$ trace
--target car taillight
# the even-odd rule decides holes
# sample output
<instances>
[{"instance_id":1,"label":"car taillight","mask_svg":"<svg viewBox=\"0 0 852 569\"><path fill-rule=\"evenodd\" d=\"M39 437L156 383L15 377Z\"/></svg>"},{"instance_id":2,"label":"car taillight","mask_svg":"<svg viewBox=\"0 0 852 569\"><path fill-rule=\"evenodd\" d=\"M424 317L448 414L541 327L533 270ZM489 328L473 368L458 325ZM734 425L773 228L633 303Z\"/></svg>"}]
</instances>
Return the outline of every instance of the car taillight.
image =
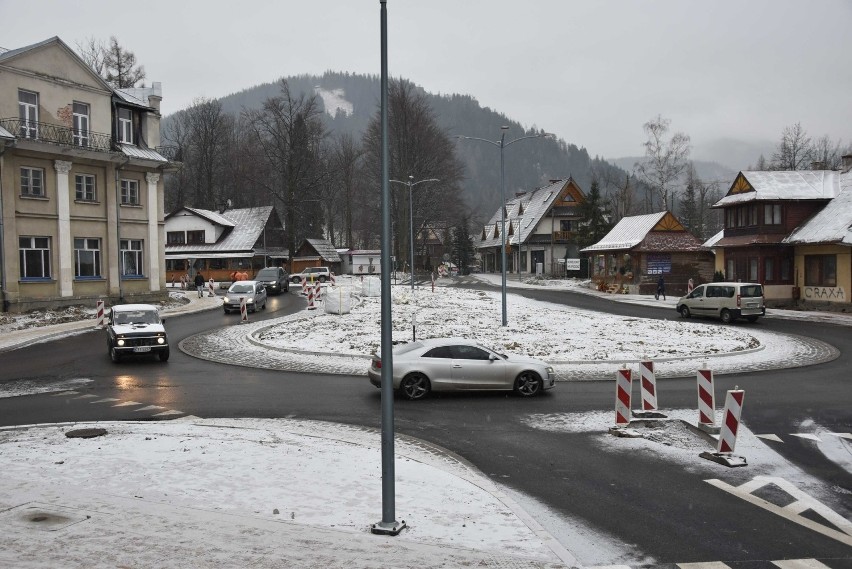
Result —
<instances>
[{"instance_id":1,"label":"car taillight","mask_svg":"<svg viewBox=\"0 0 852 569\"><path fill-rule=\"evenodd\" d=\"M372 362L373 368L376 369L381 369L382 366L381 361L380 359L373 359Z\"/></svg>"},{"instance_id":2,"label":"car taillight","mask_svg":"<svg viewBox=\"0 0 852 569\"><path fill-rule=\"evenodd\" d=\"M741 296L738 294L736 297L736 305L739 309L741 306Z\"/></svg>"}]
</instances>

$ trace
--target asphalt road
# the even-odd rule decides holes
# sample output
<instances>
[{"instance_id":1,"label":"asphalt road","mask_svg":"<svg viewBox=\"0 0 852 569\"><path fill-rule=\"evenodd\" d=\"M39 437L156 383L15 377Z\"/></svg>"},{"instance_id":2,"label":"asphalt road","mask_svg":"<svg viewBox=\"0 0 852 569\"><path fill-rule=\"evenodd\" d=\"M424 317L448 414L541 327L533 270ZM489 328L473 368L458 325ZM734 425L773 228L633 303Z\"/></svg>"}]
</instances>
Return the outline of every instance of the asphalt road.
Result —
<instances>
[{"instance_id":1,"label":"asphalt road","mask_svg":"<svg viewBox=\"0 0 852 569\"><path fill-rule=\"evenodd\" d=\"M395 431L434 442L464 457L496 481L532 496L559 514L578 520L663 563L723 561L730 564L787 558L815 558L852 561L850 547L714 488L700 474L642 454L603 452L597 434L545 432L525 425L528 415L613 410L613 382L562 383L542 397L527 400L504 394L433 395L419 402L396 400ZM196 359L174 349L167 365L149 357L112 365L107 356L103 333L95 331L2 354L0 384L25 381L43 383L88 378L93 380L79 391L105 398L135 401L202 417L294 417L380 427L380 393L362 377L326 376L268 371L227 366ZM832 362L796 369L716 377L718 394L737 385L747 390L747 424L754 433L797 433L809 420L833 432L852 432L848 380L852 338L847 327L767 319L751 324L767 330L811 336L835 345L843 354ZM0 399L0 425L48 422L140 419L138 412L128 407L92 406L87 399L61 398L46 394ZM826 505L847 519L852 518L852 474L823 456L811 440L788 438L774 448L801 469L838 489L837 499ZM631 317L678 318L674 310L618 303L587 295L544 290L519 292L523 296ZM172 344L199 332L237 323L240 316L211 311L169 319L166 324ZM675 409L695 406L695 378L684 378L665 381L665 404ZM304 300L293 294L271 297L267 309L251 318L270 318L303 309ZM748 469L727 469L720 466L717 477L735 486L751 479Z\"/></svg>"}]
</instances>

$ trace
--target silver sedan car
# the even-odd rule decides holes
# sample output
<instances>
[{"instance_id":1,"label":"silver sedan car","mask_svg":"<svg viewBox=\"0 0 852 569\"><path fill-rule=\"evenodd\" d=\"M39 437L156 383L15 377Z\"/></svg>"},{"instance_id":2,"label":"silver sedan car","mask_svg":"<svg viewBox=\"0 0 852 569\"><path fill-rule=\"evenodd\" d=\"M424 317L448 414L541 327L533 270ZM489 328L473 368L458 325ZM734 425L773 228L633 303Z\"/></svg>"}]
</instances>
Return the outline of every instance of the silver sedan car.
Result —
<instances>
[{"instance_id":1,"label":"silver sedan car","mask_svg":"<svg viewBox=\"0 0 852 569\"><path fill-rule=\"evenodd\" d=\"M452 339L427 339L396 346L393 351L393 388L407 399L414 400L422 398L432 391L477 390L514 390L518 395L526 397L535 396L555 386L555 374L553 368L544 361L516 356L506 356L470 340ZM371 383L377 387L381 387L381 358L374 355L368 373Z\"/></svg>"}]
</instances>

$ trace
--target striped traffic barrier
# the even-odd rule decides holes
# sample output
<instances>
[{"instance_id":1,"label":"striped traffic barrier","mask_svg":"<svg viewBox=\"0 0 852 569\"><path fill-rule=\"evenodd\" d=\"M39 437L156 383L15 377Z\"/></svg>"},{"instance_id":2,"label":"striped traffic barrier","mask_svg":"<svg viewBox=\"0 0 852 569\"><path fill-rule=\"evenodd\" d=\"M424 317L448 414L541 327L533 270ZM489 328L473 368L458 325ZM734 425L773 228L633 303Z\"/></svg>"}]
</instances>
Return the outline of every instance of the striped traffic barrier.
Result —
<instances>
[{"instance_id":1,"label":"striped traffic barrier","mask_svg":"<svg viewBox=\"0 0 852 569\"><path fill-rule=\"evenodd\" d=\"M247 299L245 296L240 299L240 303L241 323L248 322Z\"/></svg>"},{"instance_id":2,"label":"striped traffic barrier","mask_svg":"<svg viewBox=\"0 0 852 569\"><path fill-rule=\"evenodd\" d=\"M308 310L312 310L316 308L316 306L314 303L314 288L310 286L307 290L308 303L307 308Z\"/></svg>"},{"instance_id":3,"label":"striped traffic barrier","mask_svg":"<svg viewBox=\"0 0 852 569\"><path fill-rule=\"evenodd\" d=\"M640 364L640 385L642 410L633 412L634 416L642 418L665 418L666 416L658 411L657 392L655 374L653 361L642 361Z\"/></svg>"},{"instance_id":4,"label":"striped traffic barrier","mask_svg":"<svg viewBox=\"0 0 852 569\"><path fill-rule=\"evenodd\" d=\"M718 427L715 422L715 403L714 380L712 370L706 369L699 369L697 374L698 412L699 412L698 427L710 432L718 432Z\"/></svg>"},{"instance_id":5,"label":"striped traffic barrier","mask_svg":"<svg viewBox=\"0 0 852 569\"><path fill-rule=\"evenodd\" d=\"M332 286L336 286L336 281L334 273L330 273L330 283Z\"/></svg>"},{"instance_id":6,"label":"striped traffic barrier","mask_svg":"<svg viewBox=\"0 0 852 569\"><path fill-rule=\"evenodd\" d=\"M314 286L314 300L317 302L321 301L322 294L321 283L320 281L317 281Z\"/></svg>"},{"instance_id":7,"label":"striped traffic barrier","mask_svg":"<svg viewBox=\"0 0 852 569\"><path fill-rule=\"evenodd\" d=\"M307 281L307 277L302 277L301 279L302 293L302 294L306 296L308 295L307 286L308 288Z\"/></svg>"},{"instance_id":8,"label":"striped traffic barrier","mask_svg":"<svg viewBox=\"0 0 852 569\"><path fill-rule=\"evenodd\" d=\"M96 328L105 328L105 302L102 300L98 300L96 304L97 318L96 324Z\"/></svg>"},{"instance_id":9,"label":"striped traffic barrier","mask_svg":"<svg viewBox=\"0 0 852 569\"><path fill-rule=\"evenodd\" d=\"M744 390L736 389L727 391L722 423L718 441L716 453L702 452L700 456L730 467L746 466L745 458L733 454L736 444L737 435L744 399Z\"/></svg>"},{"instance_id":10,"label":"striped traffic barrier","mask_svg":"<svg viewBox=\"0 0 852 569\"><path fill-rule=\"evenodd\" d=\"M213 278L210 278L208 282L208 296L210 297L214 297L215 295L214 286L215 288L215 282Z\"/></svg>"},{"instance_id":11,"label":"striped traffic barrier","mask_svg":"<svg viewBox=\"0 0 852 569\"><path fill-rule=\"evenodd\" d=\"M632 381L631 370L625 368L617 371L616 376L616 394L615 407L616 415L615 422L616 426L622 426L629 425L630 419Z\"/></svg>"}]
</instances>

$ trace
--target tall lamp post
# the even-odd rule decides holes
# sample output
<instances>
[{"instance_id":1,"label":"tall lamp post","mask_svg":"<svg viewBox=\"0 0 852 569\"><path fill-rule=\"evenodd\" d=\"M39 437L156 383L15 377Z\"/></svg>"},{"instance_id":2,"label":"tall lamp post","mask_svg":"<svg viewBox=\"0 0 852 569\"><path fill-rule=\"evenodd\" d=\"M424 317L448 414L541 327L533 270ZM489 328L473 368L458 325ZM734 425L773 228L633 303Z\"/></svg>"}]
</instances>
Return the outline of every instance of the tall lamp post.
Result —
<instances>
[{"instance_id":1,"label":"tall lamp post","mask_svg":"<svg viewBox=\"0 0 852 569\"><path fill-rule=\"evenodd\" d=\"M441 181L433 178L420 180L416 182L413 181L414 176L408 175L409 180L407 182L396 180L388 180L391 182L406 185L408 185L410 218L410 260L411 282L411 290L414 291L414 250L413 227L413 210L412 187L425 182L436 182Z\"/></svg>"},{"instance_id":2,"label":"tall lamp post","mask_svg":"<svg viewBox=\"0 0 852 569\"><path fill-rule=\"evenodd\" d=\"M531 135L520 137L505 143L505 135L510 126L501 126L501 137L499 141L494 141L482 138L460 135L456 138L468 140L476 140L484 142L500 148L501 188L501 276L502 320L502 326L508 326L507 309L507 268L506 245L506 218L505 176L504 159L504 148L522 140L537 138L546 138L554 136L550 133L543 133L535 135Z\"/></svg>"}]
</instances>

